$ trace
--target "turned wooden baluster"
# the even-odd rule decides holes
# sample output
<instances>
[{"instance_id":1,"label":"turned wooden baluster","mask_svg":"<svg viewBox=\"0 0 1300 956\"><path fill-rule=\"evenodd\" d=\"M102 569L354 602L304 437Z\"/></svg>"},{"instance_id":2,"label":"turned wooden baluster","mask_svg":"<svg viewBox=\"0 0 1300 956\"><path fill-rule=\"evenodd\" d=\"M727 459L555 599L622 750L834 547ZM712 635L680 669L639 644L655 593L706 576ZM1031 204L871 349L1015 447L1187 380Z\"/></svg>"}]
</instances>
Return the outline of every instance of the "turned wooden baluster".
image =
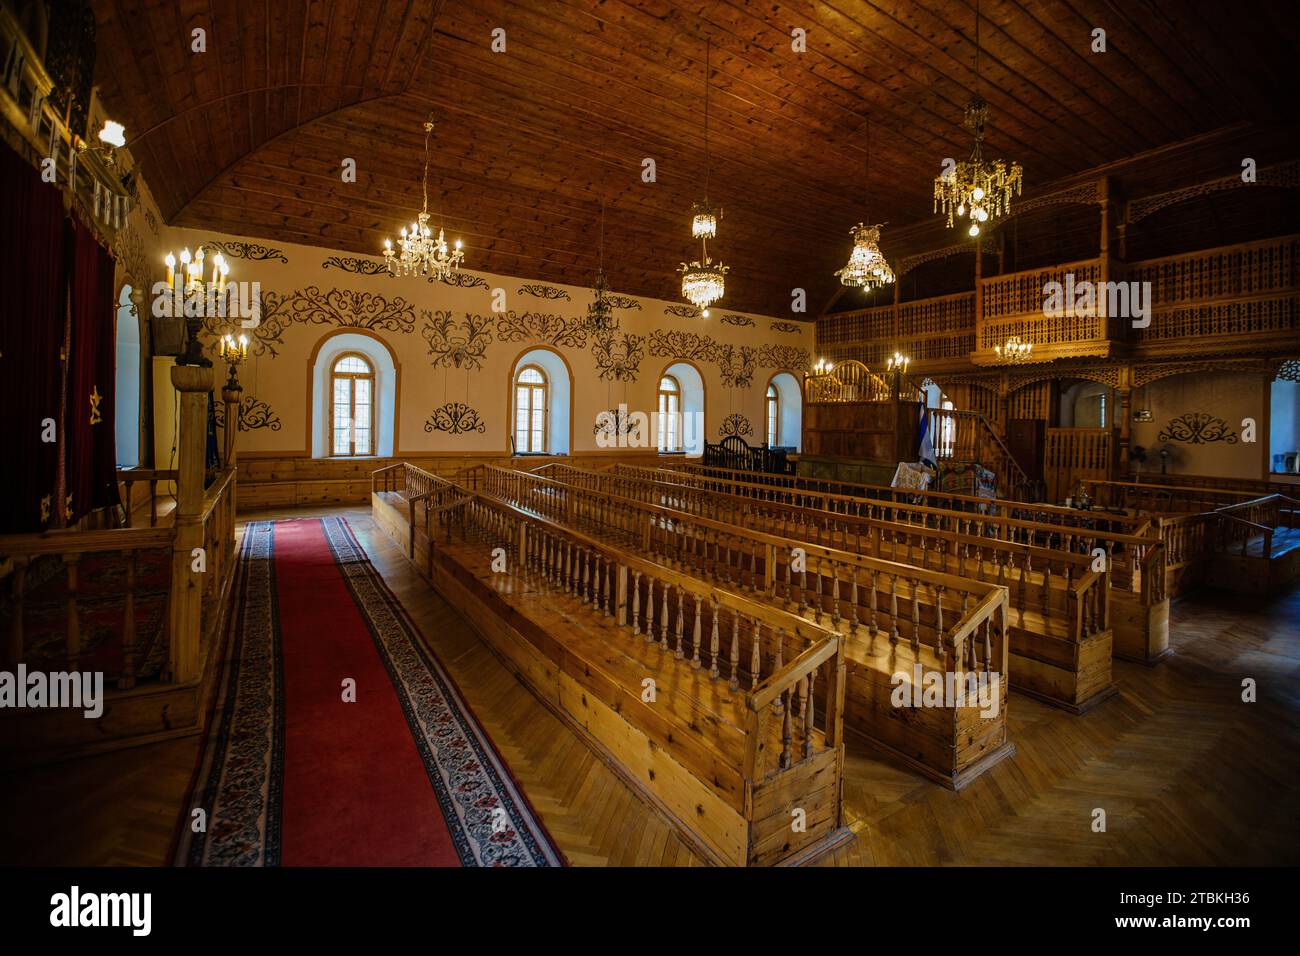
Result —
<instances>
[{"instance_id":1,"label":"turned wooden baluster","mask_svg":"<svg viewBox=\"0 0 1300 956\"><path fill-rule=\"evenodd\" d=\"M823 559L819 557L808 561L813 564L814 589L810 599L815 621L819 623L823 612L822 589Z\"/></svg>"},{"instance_id":2,"label":"turned wooden baluster","mask_svg":"<svg viewBox=\"0 0 1300 956\"><path fill-rule=\"evenodd\" d=\"M761 665L761 622L756 618L751 619L752 633L751 662L751 693L755 690L759 681Z\"/></svg>"},{"instance_id":3,"label":"turned wooden baluster","mask_svg":"<svg viewBox=\"0 0 1300 956\"><path fill-rule=\"evenodd\" d=\"M815 716L815 681L817 670L812 670L807 677L807 704L804 727L804 757L810 757L813 752L813 735Z\"/></svg>"},{"instance_id":4,"label":"turned wooden baluster","mask_svg":"<svg viewBox=\"0 0 1300 956\"><path fill-rule=\"evenodd\" d=\"M831 618L833 626L837 629L841 620L840 607L840 591L839 568L838 563L832 561L831 596Z\"/></svg>"},{"instance_id":5,"label":"turned wooden baluster","mask_svg":"<svg viewBox=\"0 0 1300 956\"><path fill-rule=\"evenodd\" d=\"M783 667L784 661L783 661L785 637L785 632L783 628L778 628L775 632L775 654L772 674L779 673ZM780 694L773 703L775 711L780 712L784 707Z\"/></svg>"},{"instance_id":6,"label":"turned wooden baluster","mask_svg":"<svg viewBox=\"0 0 1300 956\"><path fill-rule=\"evenodd\" d=\"M716 597L711 599L712 619L710 643L710 655L711 661L710 678L715 681L720 673L718 664L719 648L719 605Z\"/></svg>"},{"instance_id":7,"label":"turned wooden baluster","mask_svg":"<svg viewBox=\"0 0 1300 956\"><path fill-rule=\"evenodd\" d=\"M701 639L702 635L701 620L701 614L702 602L697 594L693 597L694 611L694 619L692 637L693 644L691 665L692 669L697 670L701 667Z\"/></svg>"},{"instance_id":8,"label":"turned wooden baluster","mask_svg":"<svg viewBox=\"0 0 1300 956\"><path fill-rule=\"evenodd\" d=\"M733 626L730 652L731 674L729 684L731 690L736 691L739 685L738 675L739 655L739 632L740 614L733 610L732 615Z\"/></svg>"},{"instance_id":9,"label":"turned wooden baluster","mask_svg":"<svg viewBox=\"0 0 1300 956\"><path fill-rule=\"evenodd\" d=\"M669 615L669 591L670 585L664 581L661 591L662 597L660 620L660 647L661 651L666 653L669 649L668 637Z\"/></svg>"},{"instance_id":10,"label":"turned wooden baluster","mask_svg":"<svg viewBox=\"0 0 1300 956\"><path fill-rule=\"evenodd\" d=\"M990 630L991 626L990 620L986 618L983 624L984 638L984 668L986 673L990 671L992 658L992 646Z\"/></svg>"},{"instance_id":11,"label":"turned wooden baluster","mask_svg":"<svg viewBox=\"0 0 1300 956\"><path fill-rule=\"evenodd\" d=\"M640 614L640 604L639 585L642 572L634 569L632 572L633 576L632 593L632 608L631 612L634 635L641 635Z\"/></svg>"},{"instance_id":12,"label":"turned wooden baluster","mask_svg":"<svg viewBox=\"0 0 1300 956\"><path fill-rule=\"evenodd\" d=\"M858 566L853 566L851 573L852 574L850 594L850 632L853 636L857 635L860 627L859 604L859 570Z\"/></svg>"},{"instance_id":13,"label":"turned wooden baluster","mask_svg":"<svg viewBox=\"0 0 1300 956\"><path fill-rule=\"evenodd\" d=\"M680 660L684 658L684 650L683 643L685 619L684 591L680 584L676 586L677 606L674 657Z\"/></svg>"},{"instance_id":14,"label":"turned wooden baluster","mask_svg":"<svg viewBox=\"0 0 1300 956\"><path fill-rule=\"evenodd\" d=\"M1050 617L1051 572L1051 567L1050 560L1044 562L1044 569L1042 577L1041 606L1041 612L1045 620Z\"/></svg>"},{"instance_id":15,"label":"turned wooden baluster","mask_svg":"<svg viewBox=\"0 0 1300 956\"><path fill-rule=\"evenodd\" d=\"M936 638L936 650L940 660L946 668L947 650L944 640L945 633L942 602L943 594L946 589L943 585L935 585L934 589L935 595L935 608L936 620L935 624Z\"/></svg>"},{"instance_id":16,"label":"turned wooden baluster","mask_svg":"<svg viewBox=\"0 0 1300 956\"><path fill-rule=\"evenodd\" d=\"M782 747L779 759L779 766L783 769L790 767L792 762L791 749L792 738L791 733L791 723L790 706L779 706L778 712L783 712L781 736L782 740ZM778 695L777 704L781 704L782 698L791 693L788 689Z\"/></svg>"},{"instance_id":17,"label":"turned wooden baluster","mask_svg":"<svg viewBox=\"0 0 1300 956\"><path fill-rule=\"evenodd\" d=\"M889 639L891 644L896 644L899 640L901 635L898 626L898 577L897 573L891 573L891 596L890 604L891 630Z\"/></svg>"},{"instance_id":18,"label":"turned wooden baluster","mask_svg":"<svg viewBox=\"0 0 1300 956\"><path fill-rule=\"evenodd\" d=\"M911 589L911 612L912 632L911 645L915 653L920 650L920 619L919 615L920 595L920 580L915 578L909 578Z\"/></svg>"}]
</instances>

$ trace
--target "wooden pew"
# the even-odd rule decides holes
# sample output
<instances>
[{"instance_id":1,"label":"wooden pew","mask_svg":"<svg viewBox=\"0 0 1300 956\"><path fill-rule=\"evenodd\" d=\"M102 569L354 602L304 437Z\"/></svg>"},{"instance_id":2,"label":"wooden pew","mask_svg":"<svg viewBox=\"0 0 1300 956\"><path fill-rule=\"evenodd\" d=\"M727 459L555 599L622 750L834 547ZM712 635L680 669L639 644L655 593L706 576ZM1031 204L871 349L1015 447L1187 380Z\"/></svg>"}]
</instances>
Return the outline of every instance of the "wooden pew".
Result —
<instances>
[{"instance_id":1,"label":"wooden pew","mask_svg":"<svg viewBox=\"0 0 1300 956\"><path fill-rule=\"evenodd\" d=\"M726 866L805 863L852 837L842 820L844 639L827 628L664 566L488 496L472 494L429 508L453 516L444 524L435 523L435 541L414 544L397 539L417 556L429 556L429 577L521 679L658 810L667 816L704 858ZM423 522L405 523L406 508L375 492L371 504L381 526L415 537L423 534Z\"/></svg>"},{"instance_id":2,"label":"wooden pew","mask_svg":"<svg viewBox=\"0 0 1300 956\"><path fill-rule=\"evenodd\" d=\"M741 482L716 475L699 475L697 466L652 469L619 465L611 469L613 475L638 477L747 498L783 502L839 514L875 515L884 520L899 516L909 525L944 527L966 515L980 516L980 531L1010 542L1064 545L1078 554L1094 555L1099 547L1105 554L1112 599L1113 655L1152 666L1168 655L1169 596L1179 584L1181 570L1167 567L1162 525L1150 516L1136 517L945 493L909 493L881 486L852 486L880 493L863 497L830 491L820 486L840 483L808 480L810 487L783 484L779 475L765 483Z\"/></svg>"},{"instance_id":3,"label":"wooden pew","mask_svg":"<svg viewBox=\"0 0 1300 956\"><path fill-rule=\"evenodd\" d=\"M668 506L734 526L766 529L794 540L833 544L861 554L957 574L1010 587L1011 597L1009 620L1012 688L1078 714L1116 693L1111 677L1110 571L1103 558L1077 548L1069 536L1084 533L1076 529L1057 529L1037 543L1034 524L919 508L923 514L911 521L861 516L852 512L872 513L867 507L839 512L750 498L617 474L587 472L561 465L544 469L545 473L588 489ZM868 503L871 508L903 509L903 518L912 517L909 506ZM1143 545L1158 548L1158 542L1138 538Z\"/></svg>"},{"instance_id":4,"label":"wooden pew","mask_svg":"<svg viewBox=\"0 0 1300 956\"><path fill-rule=\"evenodd\" d=\"M482 473L481 490L523 508L727 587L737 587L763 601L829 626L846 637L849 690L845 706L845 726L868 743L945 786L958 789L1012 752L1006 733L1007 613L1005 587L867 557L793 537L782 537L521 472L488 468ZM936 672L946 681L947 675L982 674L998 700L990 715L973 705L932 706L902 710L893 698L897 688L910 701Z\"/></svg>"}]
</instances>

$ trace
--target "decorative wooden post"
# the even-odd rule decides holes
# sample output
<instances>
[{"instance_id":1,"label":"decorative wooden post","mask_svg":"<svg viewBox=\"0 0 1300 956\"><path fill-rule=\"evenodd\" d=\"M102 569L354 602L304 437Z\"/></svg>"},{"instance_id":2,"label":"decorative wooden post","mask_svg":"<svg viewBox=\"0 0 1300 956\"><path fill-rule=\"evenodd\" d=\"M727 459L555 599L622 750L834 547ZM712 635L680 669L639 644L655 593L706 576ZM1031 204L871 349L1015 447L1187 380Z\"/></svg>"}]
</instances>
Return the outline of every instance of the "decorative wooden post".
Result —
<instances>
[{"instance_id":1,"label":"decorative wooden post","mask_svg":"<svg viewBox=\"0 0 1300 956\"><path fill-rule=\"evenodd\" d=\"M239 428L239 415L243 391L242 387L235 378L233 366L231 376L223 388L222 397L225 407L225 425L223 437L223 467L235 469L237 460L236 439ZM230 512L233 516L237 503L236 498L237 477L232 483L228 492Z\"/></svg>"},{"instance_id":2,"label":"decorative wooden post","mask_svg":"<svg viewBox=\"0 0 1300 956\"><path fill-rule=\"evenodd\" d=\"M194 551L203 547L204 533L202 518L205 468L207 401L214 384L214 371L210 366L176 365L170 370L171 382L180 393L178 437L177 499L172 567L171 638L169 670L172 682L183 683L198 679L203 585L199 572L193 571Z\"/></svg>"}]
</instances>

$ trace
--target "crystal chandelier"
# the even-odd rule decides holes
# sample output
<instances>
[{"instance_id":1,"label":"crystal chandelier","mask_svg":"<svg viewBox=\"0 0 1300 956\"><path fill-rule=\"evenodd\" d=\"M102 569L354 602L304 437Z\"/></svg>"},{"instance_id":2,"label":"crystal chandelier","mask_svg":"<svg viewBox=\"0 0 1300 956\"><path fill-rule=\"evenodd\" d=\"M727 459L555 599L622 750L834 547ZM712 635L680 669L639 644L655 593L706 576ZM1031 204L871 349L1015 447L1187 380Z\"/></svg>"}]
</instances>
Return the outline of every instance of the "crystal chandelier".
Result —
<instances>
[{"instance_id":1,"label":"crystal chandelier","mask_svg":"<svg viewBox=\"0 0 1300 956\"><path fill-rule=\"evenodd\" d=\"M854 245L847 264L835 273L845 287L863 288L866 292L893 283L896 277L879 249L881 224L868 226L861 222L850 230ZM866 130L867 143L866 154L866 180L869 192L870 158L870 123L868 119Z\"/></svg>"},{"instance_id":2,"label":"crystal chandelier","mask_svg":"<svg viewBox=\"0 0 1300 956\"><path fill-rule=\"evenodd\" d=\"M1018 364L1030 360L1033 344L1028 341L1022 341L1017 335L1007 339L1004 345L995 346L994 350L1001 361L1010 364Z\"/></svg>"},{"instance_id":3,"label":"crystal chandelier","mask_svg":"<svg viewBox=\"0 0 1300 956\"><path fill-rule=\"evenodd\" d=\"M425 131L425 158L422 182L423 192L423 207L416 221L401 229L401 238L397 241L401 252L394 252L392 240L385 240L384 257L391 274L426 276L439 281L446 280L453 270L458 270L464 257L461 240L456 240L453 250L448 244L441 225L437 237L433 238L429 222L427 181L429 164L429 146L434 125L431 118L422 125Z\"/></svg>"},{"instance_id":4,"label":"crystal chandelier","mask_svg":"<svg viewBox=\"0 0 1300 956\"><path fill-rule=\"evenodd\" d=\"M859 222L851 231L855 243L847 264L835 273L845 287L857 287L869 291L880 286L894 283L895 275L879 249L880 225L867 226Z\"/></svg>"},{"instance_id":5,"label":"crystal chandelier","mask_svg":"<svg viewBox=\"0 0 1300 956\"><path fill-rule=\"evenodd\" d=\"M720 207L711 206L707 200L693 204L692 234L693 238L707 239L716 237L718 220L722 218L722 211Z\"/></svg>"},{"instance_id":6,"label":"crystal chandelier","mask_svg":"<svg viewBox=\"0 0 1300 956\"><path fill-rule=\"evenodd\" d=\"M601 219L599 266L594 288L595 294L593 302L587 307L586 326L589 332L604 332L617 330L619 324L613 313L613 308L607 297L609 290L603 267L604 215L604 204L602 201Z\"/></svg>"},{"instance_id":7,"label":"crystal chandelier","mask_svg":"<svg viewBox=\"0 0 1300 956\"><path fill-rule=\"evenodd\" d=\"M934 211L946 213L948 228L954 227L954 217L968 217L970 222L968 232L971 237L980 235L981 224L1009 213L1012 192L1020 194L1022 182L1022 168L1017 162L1006 163L1002 160L984 161L982 147L988 115L988 105L979 95L980 65L980 16L978 0L976 6L976 94L966 107L964 125L973 134L975 141L970 158L946 168L934 181Z\"/></svg>"},{"instance_id":8,"label":"crystal chandelier","mask_svg":"<svg viewBox=\"0 0 1300 956\"><path fill-rule=\"evenodd\" d=\"M706 242L717 235L717 222L721 217L721 209L711 206L707 198L710 166L709 139L709 88L711 57L711 38L706 44L706 88L704 118L704 140L706 161L705 184L705 201L693 205L692 236L700 239L702 250L700 259L681 264L678 271L682 273L682 296L700 310L702 317L708 318L708 306L722 298L725 291L725 276L730 268L709 258Z\"/></svg>"}]
</instances>

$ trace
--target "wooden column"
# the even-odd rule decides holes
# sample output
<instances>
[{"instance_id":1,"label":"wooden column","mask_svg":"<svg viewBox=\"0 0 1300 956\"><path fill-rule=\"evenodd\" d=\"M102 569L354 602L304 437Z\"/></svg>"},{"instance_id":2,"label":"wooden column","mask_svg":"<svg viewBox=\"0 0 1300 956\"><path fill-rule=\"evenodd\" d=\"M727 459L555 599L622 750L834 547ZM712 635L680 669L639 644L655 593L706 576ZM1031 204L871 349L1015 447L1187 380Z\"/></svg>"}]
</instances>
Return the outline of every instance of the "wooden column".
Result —
<instances>
[{"instance_id":1,"label":"wooden column","mask_svg":"<svg viewBox=\"0 0 1300 956\"><path fill-rule=\"evenodd\" d=\"M239 413L243 390L237 382L232 385L229 381L222 391L222 398L225 405L225 427L223 437L223 449L222 467L234 469L237 463L236 441L239 423ZM231 485L229 492L230 497L229 504L230 512L233 517L237 502L236 498L237 474L236 479Z\"/></svg>"},{"instance_id":2,"label":"wooden column","mask_svg":"<svg viewBox=\"0 0 1300 956\"><path fill-rule=\"evenodd\" d=\"M202 518L206 448L207 401L214 384L214 373L211 367L176 365L170 371L172 385L181 393L178 427L178 472L172 571L170 679L180 684L199 678L201 619L203 583L199 573L192 570L194 549L203 547L204 536Z\"/></svg>"}]
</instances>

